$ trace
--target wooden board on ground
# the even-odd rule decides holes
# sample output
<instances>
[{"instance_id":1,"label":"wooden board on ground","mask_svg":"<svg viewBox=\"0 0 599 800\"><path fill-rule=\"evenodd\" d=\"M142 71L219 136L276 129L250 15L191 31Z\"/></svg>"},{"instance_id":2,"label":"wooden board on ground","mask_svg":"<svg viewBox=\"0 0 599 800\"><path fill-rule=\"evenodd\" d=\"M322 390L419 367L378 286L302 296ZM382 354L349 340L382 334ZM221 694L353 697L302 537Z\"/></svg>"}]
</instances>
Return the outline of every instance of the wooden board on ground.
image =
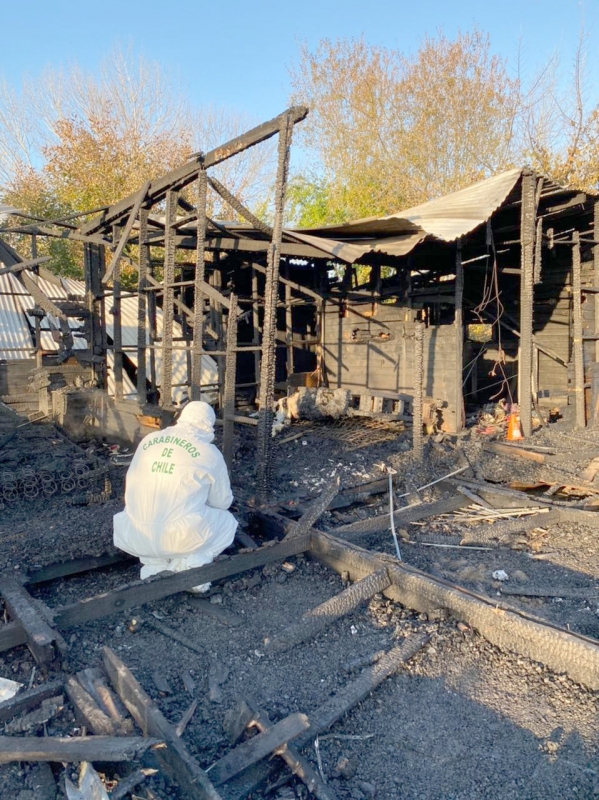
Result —
<instances>
[{"instance_id":1,"label":"wooden board on ground","mask_svg":"<svg viewBox=\"0 0 599 800\"><path fill-rule=\"evenodd\" d=\"M118 695L145 735L158 737L167 745L164 749L155 751L155 755L165 773L183 790L184 796L190 800L222 800L206 774L188 751L181 739L177 736L173 726L169 723L126 666L109 647L104 647L102 652L104 667Z\"/></svg>"},{"instance_id":2,"label":"wooden board on ground","mask_svg":"<svg viewBox=\"0 0 599 800\"><path fill-rule=\"evenodd\" d=\"M24 632L26 642L37 664L45 669L59 662L61 654L66 651L66 644L58 632L52 628L42 614L39 606L18 581L11 576L5 576L0 579L0 593L4 599L6 607L12 619L21 626Z\"/></svg>"},{"instance_id":3,"label":"wooden board on ground","mask_svg":"<svg viewBox=\"0 0 599 800\"><path fill-rule=\"evenodd\" d=\"M61 737L18 737L0 736L0 764L23 761L44 761L69 763L88 761L129 762L137 759L149 749L161 745L158 738L133 737L92 736L67 738Z\"/></svg>"},{"instance_id":4,"label":"wooden board on ground","mask_svg":"<svg viewBox=\"0 0 599 800\"><path fill-rule=\"evenodd\" d=\"M271 727L245 742L239 745L210 767L208 775L215 786L219 786L249 767L283 747L291 740L310 727L308 717L304 714L296 713L290 715Z\"/></svg>"}]
</instances>

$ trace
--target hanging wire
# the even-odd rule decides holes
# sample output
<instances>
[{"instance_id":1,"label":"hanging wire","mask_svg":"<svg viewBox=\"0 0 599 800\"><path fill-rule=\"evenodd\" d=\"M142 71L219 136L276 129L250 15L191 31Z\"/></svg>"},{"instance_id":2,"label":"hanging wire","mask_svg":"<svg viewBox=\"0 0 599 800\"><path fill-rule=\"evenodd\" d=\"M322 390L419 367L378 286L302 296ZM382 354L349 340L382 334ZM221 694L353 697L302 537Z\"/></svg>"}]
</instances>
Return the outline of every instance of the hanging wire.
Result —
<instances>
[{"instance_id":1,"label":"hanging wire","mask_svg":"<svg viewBox=\"0 0 599 800\"><path fill-rule=\"evenodd\" d=\"M478 317L480 323L483 324L485 312L493 317L497 332L498 356L489 374L491 378L501 374L500 389L489 399L494 400L498 398L506 391L509 397L509 402L513 405L513 398L508 376L505 371L505 353L502 342L502 333L500 321L506 309L501 300L501 291L499 285L497 254L491 223L488 219L486 227L486 237L487 255L492 257L487 264L481 302L473 309L473 313Z\"/></svg>"}]
</instances>

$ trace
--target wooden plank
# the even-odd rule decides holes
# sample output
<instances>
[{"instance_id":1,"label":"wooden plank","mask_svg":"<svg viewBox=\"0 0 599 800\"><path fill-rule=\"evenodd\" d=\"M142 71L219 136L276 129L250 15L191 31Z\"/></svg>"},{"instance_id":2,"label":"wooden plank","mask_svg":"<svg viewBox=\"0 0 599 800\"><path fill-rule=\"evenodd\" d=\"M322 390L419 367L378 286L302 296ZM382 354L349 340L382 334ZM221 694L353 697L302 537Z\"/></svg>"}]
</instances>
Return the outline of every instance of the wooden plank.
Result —
<instances>
[{"instance_id":1,"label":"wooden plank","mask_svg":"<svg viewBox=\"0 0 599 800\"><path fill-rule=\"evenodd\" d=\"M510 457L517 457L533 461L537 463L542 464L546 462L546 456L528 449L502 443L492 442L483 446L483 449L489 452Z\"/></svg>"},{"instance_id":2,"label":"wooden plank","mask_svg":"<svg viewBox=\"0 0 599 800\"><path fill-rule=\"evenodd\" d=\"M107 736L115 736L118 732L118 728L96 703L92 697L73 676L68 676L65 681L65 688L68 696L75 709L76 715L80 722L88 728L93 734Z\"/></svg>"},{"instance_id":3,"label":"wooden plank","mask_svg":"<svg viewBox=\"0 0 599 800\"><path fill-rule=\"evenodd\" d=\"M80 623L96 619L166 597L180 592L193 586L226 578L306 551L310 545L310 536L306 535L281 542L271 546L264 546L249 553L244 553L203 566L163 577L157 577L121 587L111 592L103 593L71 605L59 607L53 610L56 627L60 629L69 628Z\"/></svg>"},{"instance_id":4,"label":"wooden plank","mask_svg":"<svg viewBox=\"0 0 599 800\"><path fill-rule=\"evenodd\" d=\"M220 796L207 776L176 734L173 726L169 723L126 666L109 647L104 647L102 652L104 666L117 693L145 735L156 736L166 743L166 748L154 751L156 756L165 771L181 788L189 800L221 800Z\"/></svg>"},{"instance_id":5,"label":"wooden plank","mask_svg":"<svg viewBox=\"0 0 599 800\"><path fill-rule=\"evenodd\" d=\"M313 525L322 515L326 510L331 502L338 495L340 484L340 477L335 475L323 492L309 504L299 521L293 527L287 534L285 538L296 538L294 537L305 535Z\"/></svg>"},{"instance_id":6,"label":"wooden plank","mask_svg":"<svg viewBox=\"0 0 599 800\"><path fill-rule=\"evenodd\" d=\"M364 602L370 599L376 594L382 592L389 586L390 582L386 569L383 568L372 573L318 606L305 613L297 624L288 628L267 643L268 650L272 652L283 652L305 641L318 635L344 616L355 611Z\"/></svg>"},{"instance_id":7,"label":"wooden plank","mask_svg":"<svg viewBox=\"0 0 599 800\"><path fill-rule=\"evenodd\" d=\"M26 575L25 580L25 584L30 586L35 585L65 577L87 572L121 563L137 561L138 560L128 554L119 551L118 553L87 557L51 564L31 572Z\"/></svg>"},{"instance_id":8,"label":"wooden plank","mask_svg":"<svg viewBox=\"0 0 599 800\"><path fill-rule=\"evenodd\" d=\"M310 793L314 795L318 800L336 800L336 795L331 787L327 786L310 764L290 742L279 754L295 776L299 777L305 785ZM253 713L252 725L263 733L272 727L272 722L264 710L256 709Z\"/></svg>"},{"instance_id":9,"label":"wooden plank","mask_svg":"<svg viewBox=\"0 0 599 800\"><path fill-rule=\"evenodd\" d=\"M470 504L470 500L461 495L450 495L449 497L428 503L419 503L401 508L394 512L394 521L396 525L404 525L457 510ZM335 528L334 534L344 536L378 532L390 529L390 519L388 514L384 514Z\"/></svg>"},{"instance_id":10,"label":"wooden plank","mask_svg":"<svg viewBox=\"0 0 599 800\"><path fill-rule=\"evenodd\" d=\"M247 741L239 745L209 768L210 779L216 787L228 781L233 777L277 750L296 737L311 727L307 715L300 713L294 713Z\"/></svg>"},{"instance_id":11,"label":"wooden plank","mask_svg":"<svg viewBox=\"0 0 599 800\"><path fill-rule=\"evenodd\" d=\"M152 181L148 191L149 198L155 203L162 199L168 189L174 186L181 188L193 180L202 166L207 169L245 150L270 138L278 133L284 119L289 115L294 124L304 119L309 111L306 107L297 106L289 109L273 119L260 125L205 154L197 154L188 162L163 176ZM120 201L79 229L79 234L87 236L116 221L129 212L138 196L137 192Z\"/></svg>"},{"instance_id":12,"label":"wooden plank","mask_svg":"<svg viewBox=\"0 0 599 800\"><path fill-rule=\"evenodd\" d=\"M123 737L89 736L77 738L49 737L24 737L0 736L0 764L22 761L30 762L37 761L63 762L67 763L89 761L129 762L137 759L149 749L161 744L158 738L136 737Z\"/></svg>"},{"instance_id":13,"label":"wooden plank","mask_svg":"<svg viewBox=\"0 0 599 800\"><path fill-rule=\"evenodd\" d=\"M10 616L21 625L25 633L27 644L37 664L42 668L46 669L60 660L61 653L66 651L66 644L58 632L51 627L41 614L39 607L19 582L11 576L5 576L0 579L0 591Z\"/></svg>"},{"instance_id":14,"label":"wooden plank","mask_svg":"<svg viewBox=\"0 0 599 800\"><path fill-rule=\"evenodd\" d=\"M0 703L0 723L7 721L13 717L30 711L38 706L45 700L60 694L64 686L64 681L61 679L57 679L20 693L11 698Z\"/></svg>"}]
</instances>

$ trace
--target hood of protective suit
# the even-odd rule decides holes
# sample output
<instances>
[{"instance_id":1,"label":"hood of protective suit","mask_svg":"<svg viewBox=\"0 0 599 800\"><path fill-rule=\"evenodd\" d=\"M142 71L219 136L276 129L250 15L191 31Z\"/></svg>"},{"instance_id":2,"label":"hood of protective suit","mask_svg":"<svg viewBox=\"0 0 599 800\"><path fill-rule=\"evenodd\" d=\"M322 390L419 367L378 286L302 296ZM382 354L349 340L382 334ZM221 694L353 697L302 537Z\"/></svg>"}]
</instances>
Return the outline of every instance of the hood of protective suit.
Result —
<instances>
[{"instance_id":1,"label":"hood of protective suit","mask_svg":"<svg viewBox=\"0 0 599 800\"><path fill-rule=\"evenodd\" d=\"M208 403L201 401L190 401L183 409L177 422L177 426L186 426L192 428L195 436L199 436L203 440L207 442L211 442L215 439L214 428L216 417L214 410Z\"/></svg>"}]
</instances>

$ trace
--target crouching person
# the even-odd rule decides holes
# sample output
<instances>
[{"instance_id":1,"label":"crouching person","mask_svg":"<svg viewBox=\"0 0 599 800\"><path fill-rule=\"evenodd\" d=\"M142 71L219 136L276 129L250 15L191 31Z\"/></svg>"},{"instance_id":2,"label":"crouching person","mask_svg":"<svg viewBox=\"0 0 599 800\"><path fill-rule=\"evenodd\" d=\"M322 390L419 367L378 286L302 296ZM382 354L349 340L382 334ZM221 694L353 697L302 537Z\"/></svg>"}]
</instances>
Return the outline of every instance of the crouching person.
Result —
<instances>
[{"instance_id":1,"label":"crouching person","mask_svg":"<svg viewBox=\"0 0 599 800\"><path fill-rule=\"evenodd\" d=\"M142 565L140 578L144 579L165 570L179 572L211 563L234 539L238 522L228 510L233 500L227 468L223 456L213 444L215 417L213 409L206 402L192 401L184 407L176 424L165 429L148 435L140 442L127 473L124 510L114 516L114 543L120 549L139 558ZM210 588L210 583L192 588L194 592L200 593Z\"/></svg>"}]
</instances>

